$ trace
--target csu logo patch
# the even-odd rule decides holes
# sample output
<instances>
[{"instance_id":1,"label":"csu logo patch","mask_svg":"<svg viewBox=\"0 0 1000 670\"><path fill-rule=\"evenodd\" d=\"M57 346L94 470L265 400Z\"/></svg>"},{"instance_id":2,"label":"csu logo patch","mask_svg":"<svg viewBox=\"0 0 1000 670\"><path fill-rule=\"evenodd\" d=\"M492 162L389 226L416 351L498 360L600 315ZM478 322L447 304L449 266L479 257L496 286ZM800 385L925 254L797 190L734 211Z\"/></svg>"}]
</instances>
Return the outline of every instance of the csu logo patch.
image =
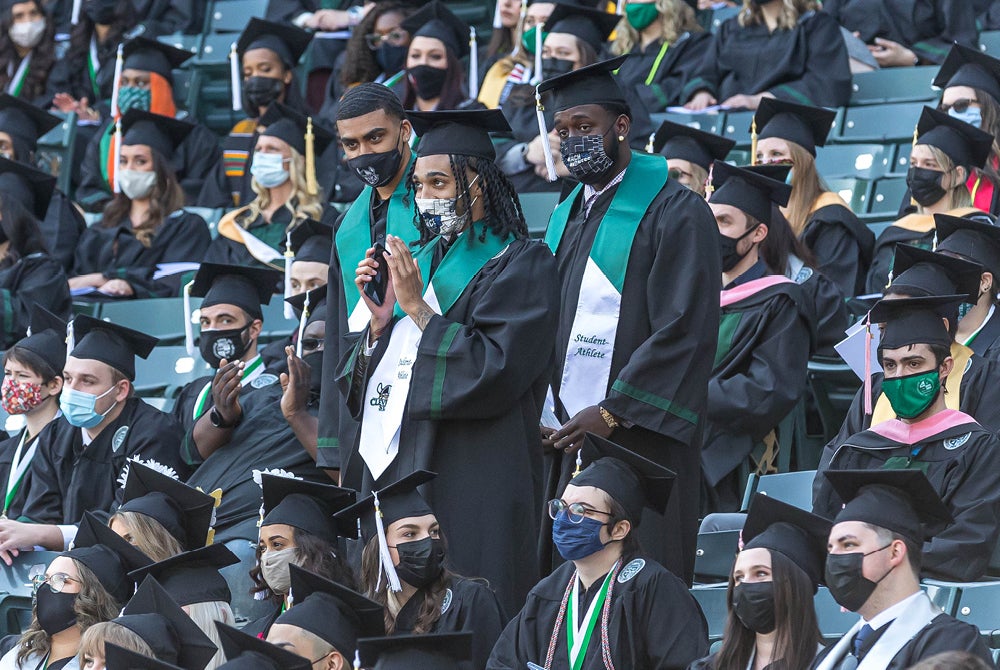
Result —
<instances>
[{"instance_id":1,"label":"csu logo patch","mask_svg":"<svg viewBox=\"0 0 1000 670\"><path fill-rule=\"evenodd\" d=\"M971 431L962 436L944 440L942 445L948 450L954 450L959 448L965 444L971 437Z\"/></svg>"},{"instance_id":2,"label":"csu logo patch","mask_svg":"<svg viewBox=\"0 0 1000 670\"><path fill-rule=\"evenodd\" d=\"M918 382L917 390L923 395L927 396L934 392L934 385L929 379L923 379Z\"/></svg>"},{"instance_id":3,"label":"csu logo patch","mask_svg":"<svg viewBox=\"0 0 1000 670\"><path fill-rule=\"evenodd\" d=\"M129 426L122 426L114 433L112 440L112 448L114 452L117 452L125 442L129 430Z\"/></svg>"},{"instance_id":4,"label":"csu logo patch","mask_svg":"<svg viewBox=\"0 0 1000 670\"><path fill-rule=\"evenodd\" d=\"M441 613L444 614L450 607L452 603L453 599L453 593L451 589L447 589L441 606Z\"/></svg>"},{"instance_id":5,"label":"csu logo patch","mask_svg":"<svg viewBox=\"0 0 1000 670\"><path fill-rule=\"evenodd\" d=\"M644 559L639 558L632 561L623 568L617 577L617 581L623 584L629 581L633 578L644 568L646 563Z\"/></svg>"}]
</instances>

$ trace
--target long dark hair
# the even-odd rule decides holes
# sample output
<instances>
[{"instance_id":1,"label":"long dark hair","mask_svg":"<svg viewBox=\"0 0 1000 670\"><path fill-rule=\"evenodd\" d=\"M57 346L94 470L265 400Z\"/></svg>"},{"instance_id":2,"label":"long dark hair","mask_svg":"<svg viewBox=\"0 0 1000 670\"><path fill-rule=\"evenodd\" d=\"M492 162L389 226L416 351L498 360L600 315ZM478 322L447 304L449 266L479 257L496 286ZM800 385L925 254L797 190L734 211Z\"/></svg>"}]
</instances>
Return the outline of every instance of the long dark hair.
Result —
<instances>
[{"instance_id":1,"label":"long dark hair","mask_svg":"<svg viewBox=\"0 0 1000 670\"><path fill-rule=\"evenodd\" d=\"M65 58L75 68L79 67L86 71L86 60L89 50L90 40L95 30L95 24L87 15L85 11L81 11L78 24L71 30L69 45ZM124 33L136 25L136 18L134 9L130 0L119 0L115 10L115 19L111 25L106 39L107 43L116 44L122 41Z\"/></svg>"},{"instance_id":2,"label":"long dark hair","mask_svg":"<svg viewBox=\"0 0 1000 670\"><path fill-rule=\"evenodd\" d=\"M28 211L15 196L4 191L0 196L0 228L10 242L8 254L0 263L0 267L8 267L24 257L37 253L45 253L47 250L42 233L32 212Z\"/></svg>"},{"instance_id":3,"label":"long dark hair","mask_svg":"<svg viewBox=\"0 0 1000 670\"><path fill-rule=\"evenodd\" d=\"M411 6L395 0L387 2L377 3L365 17L354 29L347 43L345 51L345 58L341 67L339 77L340 83L346 88L361 83L373 81L382 73L382 69L377 62L374 53L367 44L366 36L373 33L375 25L382 16L392 13L400 13L404 19L413 13Z\"/></svg>"},{"instance_id":4,"label":"long dark hair","mask_svg":"<svg viewBox=\"0 0 1000 670\"><path fill-rule=\"evenodd\" d=\"M776 551L768 550L771 557L771 566L774 600L776 635L773 657L782 661L782 667L793 669L809 667L816 655L821 638L813 603L814 593L813 584L803 571L790 560ZM714 670L741 670L746 667L755 647L756 634L742 623L732 609L735 581L730 573L727 594L727 607L728 613L722 646L715 657Z\"/></svg>"},{"instance_id":5,"label":"long dark hair","mask_svg":"<svg viewBox=\"0 0 1000 670\"><path fill-rule=\"evenodd\" d=\"M445 47L447 76L443 85L436 111L443 111L456 109L467 97L465 86L466 73L463 66L450 48ZM414 110L417 98L416 89L409 81L409 77L404 75L403 105L406 110Z\"/></svg>"},{"instance_id":6,"label":"long dark hair","mask_svg":"<svg viewBox=\"0 0 1000 670\"><path fill-rule=\"evenodd\" d=\"M789 223L776 207L772 207L771 223L767 224L768 232L767 237L761 242L759 250L760 255L772 274L785 275L790 255L798 257L806 266L815 269L816 263L814 255L802 240L795 235Z\"/></svg>"},{"instance_id":7,"label":"long dark hair","mask_svg":"<svg viewBox=\"0 0 1000 670\"><path fill-rule=\"evenodd\" d=\"M54 21L46 12L40 0L26 0L32 3L45 19L46 27L40 42L31 51L31 62L19 96L25 100L30 102L44 95L49 75L55 61ZM9 68L14 71L13 63L20 61L15 45L9 36L9 30L13 24L11 4L0 18L0 87L7 88L11 78L7 73ZM17 156L22 160L28 160L28 157Z\"/></svg>"},{"instance_id":8,"label":"long dark hair","mask_svg":"<svg viewBox=\"0 0 1000 670\"><path fill-rule=\"evenodd\" d=\"M1000 185L1000 173L994 164L994 160L1000 158L1000 102L982 89L973 88L976 99L980 104L982 119L981 129L991 134L994 138L989 159L983 168L974 168L975 173L979 176L983 176L995 186Z\"/></svg>"},{"instance_id":9,"label":"long dark hair","mask_svg":"<svg viewBox=\"0 0 1000 670\"><path fill-rule=\"evenodd\" d=\"M159 152L151 148L153 170L157 175L156 182L150 196L150 205L146 220L133 227L132 231L139 242L148 248L161 224L169 215L183 207L185 199L184 193L178 182L171 166ZM107 228L113 228L128 220L132 201L123 192L119 192L105 205L101 226Z\"/></svg>"},{"instance_id":10,"label":"long dark hair","mask_svg":"<svg viewBox=\"0 0 1000 670\"><path fill-rule=\"evenodd\" d=\"M355 574L334 545L311 533L293 527L293 536L296 552L296 564L304 569L357 591L357 580ZM268 599L276 603L281 602L283 596L273 591L263 578L260 561L262 553L261 547L259 543L256 550L256 563L249 573L252 584L249 594L256 599Z\"/></svg>"}]
</instances>

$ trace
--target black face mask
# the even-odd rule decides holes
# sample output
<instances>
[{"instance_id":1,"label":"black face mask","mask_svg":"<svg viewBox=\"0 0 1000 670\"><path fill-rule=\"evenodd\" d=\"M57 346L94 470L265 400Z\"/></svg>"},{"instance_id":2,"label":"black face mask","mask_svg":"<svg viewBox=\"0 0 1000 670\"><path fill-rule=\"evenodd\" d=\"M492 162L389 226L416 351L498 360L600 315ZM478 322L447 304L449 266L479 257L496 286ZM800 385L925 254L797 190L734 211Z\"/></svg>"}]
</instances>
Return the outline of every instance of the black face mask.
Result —
<instances>
[{"instance_id":1,"label":"black face mask","mask_svg":"<svg viewBox=\"0 0 1000 670\"><path fill-rule=\"evenodd\" d=\"M571 72L574 66L574 62L566 59L550 58L546 58L542 60L542 68L545 78L549 78Z\"/></svg>"},{"instance_id":2,"label":"black face mask","mask_svg":"<svg viewBox=\"0 0 1000 670\"><path fill-rule=\"evenodd\" d=\"M887 549L890 545L886 546L868 553L859 552L839 554L829 554L826 559L825 574L825 580L831 594L836 602L852 612L858 611L872 595L878 584L887 577L891 569L876 582L870 580L863 576L863 561L866 556Z\"/></svg>"},{"instance_id":3,"label":"black face mask","mask_svg":"<svg viewBox=\"0 0 1000 670\"><path fill-rule=\"evenodd\" d=\"M221 365L221 360L225 359L230 362L240 359L246 351L250 342L244 339L243 333L249 329L250 324L241 328L221 330L203 330L200 336L199 347L202 359L217 370Z\"/></svg>"},{"instance_id":4,"label":"black face mask","mask_svg":"<svg viewBox=\"0 0 1000 670\"><path fill-rule=\"evenodd\" d=\"M348 167L352 169L362 182L373 188L384 186L393 180L398 172L402 159L402 154L399 147L399 142L401 138L401 130L395 148L386 152L374 153L361 155L347 160Z\"/></svg>"},{"instance_id":5,"label":"black face mask","mask_svg":"<svg viewBox=\"0 0 1000 670\"><path fill-rule=\"evenodd\" d=\"M394 74L403 69L408 51L408 46L399 46L384 44L374 51L375 60L384 73L388 75Z\"/></svg>"},{"instance_id":6,"label":"black face mask","mask_svg":"<svg viewBox=\"0 0 1000 670\"><path fill-rule=\"evenodd\" d=\"M727 272L732 269L749 253L750 249L741 254L737 251L738 243L742 240L756 230L757 226L753 226L738 238L733 238L720 234L720 245L722 257L722 271Z\"/></svg>"},{"instance_id":7,"label":"black face mask","mask_svg":"<svg viewBox=\"0 0 1000 670\"><path fill-rule=\"evenodd\" d=\"M259 108L265 108L278 100L285 87L284 82L280 79L269 77L253 76L243 80L242 91L242 102L244 110L249 114L256 114Z\"/></svg>"},{"instance_id":8,"label":"black face mask","mask_svg":"<svg viewBox=\"0 0 1000 670\"><path fill-rule=\"evenodd\" d=\"M733 593L733 611L744 626L756 633L765 634L772 632L775 628L775 615L773 582L755 582L737 584Z\"/></svg>"},{"instance_id":9,"label":"black face mask","mask_svg":"<svg viewBox=\"0 0 1000 670\"><path fill-rule=\"evenodd\" d=\"M320 394L322 382L323 351L316 351L303 355L302 359L310 368L310 401L314 400L318 398Z\"/></svg>"},{"instance_id":10,"label":"black face mask","mask_svg":"<svg viewBox=\"0 0 1000 670\"><path fill-rule=\"evenodd\" d=\"M428 586L441 575L443 568L443 562L445 554L443 542L440 538L427 537L419 540L402 543L398 543L395 547L399 555L399 564L395 566L398 575L401 580L419 589Z\"/></svg>"},{"instance_id":11,"label":"black face mask","mask_svg":"<svg viewBox=\"0 0 1000 670\"><path fill-rule=\"evenodd\" d=\"M607 175L614 165L613 156L617 155L619 147L617 137L612 137L614 145L610 154L605 148L604 143L605 136L614 130L613 126L601 135L569 136L560 141L560 152L565 166L572 176L583 184L593 184L601 182Z\"/></svg>"},{"instance_id":12,"label":"black face mask","mask_svg":"<svg viewBox=\"0 0 1000 670\"><path fill-rule=\"evenodd\" d=\"M117 0L91 0L85 4L84 11L87 16L93 23L101 25L109 25L113 23L116 17Z\"/></svg>"},{"instance_id":13,"label":"black face mask","mask_svg":"<svg viewBox=\"0 0 1000 670\"><path fill-rule=\"evenodd\" d=\"M915 201L922 206L929 206L941 200L947 193L942 184L943 172L921 168L910 167L907 174L906 182Z\"/></svg>"},{"instance_id":14,"label":"black face mask","mask_svg":"<svg viewBox=\"0 0 1000 670\"><path fill-rule=\"evenodd\" d=\"M412 84L415 88L418 97L424 100L428 100L436 98L441 94L448 72L446 69L437 68L426 65L420 65L407 70L408 75Z\"/></svg>"},{"instance_id":15,"label":"black face mask","mask_svg":"<svg viewBox=\"0 0 1000 670\"><path fill-rule=\"evenodd\" d=\"M47 583L41 586L37 593L35 607L36 618L42 630L50 636L65 630L76 624L76 617L75 606L77 594L73 593L55 593Z\"/></svg>"}]
</instances>

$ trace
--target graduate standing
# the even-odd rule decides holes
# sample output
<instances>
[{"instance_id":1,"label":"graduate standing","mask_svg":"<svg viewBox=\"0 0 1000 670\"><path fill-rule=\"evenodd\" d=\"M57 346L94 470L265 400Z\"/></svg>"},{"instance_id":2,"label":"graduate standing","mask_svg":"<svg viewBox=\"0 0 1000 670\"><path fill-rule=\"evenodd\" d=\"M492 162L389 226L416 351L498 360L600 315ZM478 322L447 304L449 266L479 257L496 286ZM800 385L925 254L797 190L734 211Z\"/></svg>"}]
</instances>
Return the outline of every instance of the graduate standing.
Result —
<instances>
[{"instance_id":1,"label":"graduate standing","mask_svg":"<svg viewBox=\"0 0 1000 670\"><path fill-rule=\"evenodd\" d=\"M619 57L542 82L538 90L553 92L548 108L555 112L555 129L561 139L561 154L571 174L581 182L552 214L545 239L558 258L562 302L556 345L556 372L550 380L564 427L548 436L546 496L554 496L568 483L585 431L607 437L678 473L677 492L661 518L647 511L642 538L650 555L684 579L692 577L698 512L701 437L705 419L708 381L719 327L719 306L714 297L721 288L718 233L710 210L697 194L669 178L665 159L629 150L630 117L626 102L611 73L625 60ZM543 555L552 551L542 542Z\"/></svg>"}]
</instances>

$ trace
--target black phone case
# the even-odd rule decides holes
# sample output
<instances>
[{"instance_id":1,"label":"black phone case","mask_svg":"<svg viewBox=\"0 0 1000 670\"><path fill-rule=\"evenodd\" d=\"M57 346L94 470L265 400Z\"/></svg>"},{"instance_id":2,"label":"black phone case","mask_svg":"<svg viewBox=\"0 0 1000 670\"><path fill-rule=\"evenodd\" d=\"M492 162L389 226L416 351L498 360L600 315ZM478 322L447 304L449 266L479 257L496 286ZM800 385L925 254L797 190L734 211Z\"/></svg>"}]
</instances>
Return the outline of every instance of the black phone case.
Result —
<instances>
[{"instance_id":1,"label":"black phone case","mask_svg":"<svg viewBox=\"0 0 1000 670\"><path fill-rule=\"evenodd\" d=\"M384 303L388 282L388 276L387 265L385 259L385 248L380 244L376 244L373 257L377 264L377 270L374 278L364 286L364 292L378 307Z\"/></svg>"}]
</instances>

